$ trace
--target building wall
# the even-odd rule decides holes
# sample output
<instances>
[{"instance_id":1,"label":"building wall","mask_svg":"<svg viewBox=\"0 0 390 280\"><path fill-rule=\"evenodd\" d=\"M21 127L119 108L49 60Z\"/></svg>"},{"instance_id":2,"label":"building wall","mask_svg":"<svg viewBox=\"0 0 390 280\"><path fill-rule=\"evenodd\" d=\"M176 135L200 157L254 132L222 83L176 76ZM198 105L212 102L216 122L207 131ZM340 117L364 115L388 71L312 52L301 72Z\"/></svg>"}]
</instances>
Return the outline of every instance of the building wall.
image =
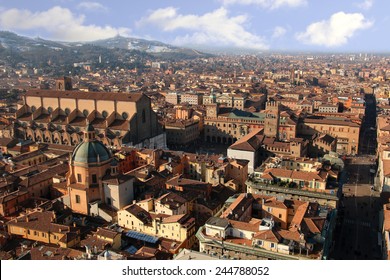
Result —
<instances>
[{"instance_id":1,"label":"building wall","mask_svg":"<svg viewBox=\"0 0 390 280\"><path fill-rule=\"evenodd\" d=\"M166 102L169 103L176 105L179 103L178 100L178 95L176 94L167 94L165 97Z\"/></svg>"},{"instance_id":2,"label":"building wall","mask_svg":"<svg viewBox=\"0 0 390 280\"><path fill-rule=\"evenodd\" d=\"M281 228L285 229L289 228L287 227L288 217L288 210L283 208L274 207L272 206L262 205L262 216L264 217L268 217L272 216L272 217L275 222L275 223L279 223L281 224Z\"/></svg>"},{"instance_id":3,"label":"building wall","mask_svg":"<svg viewBox=\"0 0 390 280\"><path fill-rule=\"evenodd\" d=\"M305 122L302 124L298 125L298 134L307 135L313 135L320 132L328 133L333 136L338 137L337 141L338 147L337 152L342 153L350 154L354 154L358 153L360 127L354 126L334 124L312 123Z\"/></svg>"},{"instance_id":4,"label":"building wall","mask_svg":"<svg viewBox=\"0 0 390 280\"><path fill-rule=\"evenodd\" d=\"M188 229L184 228L180 223L174 222L172 223L162 223L160 228L161 232L160 236L163 237L183 242L184 241L192 235L194 235L195 231L195 225L194 225Z\"/></svg>"},{"instance_id":5,"label":"building wall","mask_svg":"<svg viewBox=\"0 0 390 280\"><path fill-rule=\"evenodd\" d=\"M132 230L133 230L147 234L155 235L156 231L152 224L145 225L144 223L132 214L125 210L119 210L118 213L118 225L125 228Z\"/></svg>"},{"instance_id":6,"label":"building wall","mask_svg":"<svg viewBox=\"0 0 390 280\"><path fill-rule=\"evenodd\" d=\"M240 187L244 188L243 189L242 191L245 192L245 183L248 177L248 165L242 166L234 161L230 162L226 169L225 175L228 181L230 179L235 179L239 181Z\"/></svg>"},{"instance_id":7,"label":"building wall","mask_svg":"<svg viewBox=\"0 0 390 280\"><path fill-rule=\"evenodd\" d=\"M137 101L125 101L90 99L82 98L82 93L79 98L66 98L66 91L64 91L64 97L60 97L54 98L46 95L46 93L41 96L33 96L28 94L24 97L25 101L25 106L20 107L16 114L17 118L29 111L34 107L36 111L32 118L38 117L41 111L37 109L43 106L43 111L47 112L49 107L52 109L51 118L55 118L58 114L58 109L62 110L62 114L68 115L65 124L51 123L39 123L44 126L53 126L59 130L64 130L66 125L73 120L76 115L82 117L88 117L89 122L94 120L95 114L101 118L103 111L107 112L107 119L106 127L100 127L96 129L103 135L106 128L112 129L114 133L119 132L121 138L117 138L116 146L131 142L135 145L149 138L157 136L162 130L158 123L156 114L151 109L150 99L143 94ZM53 133L47 130L43 132L38 128L34 128L34 133L29 134L32 140L37 140L38 134L40 137L40 141L51 143L53 142ZM124 126L117 130L110 128L111 121L108 118L113 115L118 119L122 119L123 113L127 114L126 120L130 122L130 126ZM29 121L22 121L27 128L19 128L24 135L27 130L31 128ZM69 141L69 138L66 144L76 145L77 141ZM62 132L58 135L65 139L67 132ZM85 125L82 126L74 125L74 129L83 129ZM64 141L59 141L60 144L64 144ZM114 142L116 141L110 141L107 137L106 141ZM87 116L83 115L86 110Z\"/></svg>"},{"instance_id":8,"label":"building wall","mask_svg":"<svg viewBox=\"0 0 390 280\"><path fill-rule=\"evenodd\" d=\"M59 232L61 233L46 231L42 231L29 229L25 227L16 225L8 225L8 232L9 234L21 236L21 237L26 239L45 243L50 244L59 245L60 247L67 248L72 247L76 245L80 242L80 238L79 237L69 242L60 242L60 239L64 237L65 235L66 234Z\"/></svg>"},{"instance_id":9,"label":"building wall","mask_svg":"<svg viewBox=\"0 0 390 280\"><path fill-rule=\"evenodd\" d=\"M102 188L102 179L103 177L110 168L110 160L107 161L99 164L101 165L99 166L93 166L89 167L84 164L80 164L76 162L72 162L70 165L69 174L68 172L67 178L68 184L75 183L84 184L89 186L90 185L97 185ZM96 175L97 182L95 184L93 181L93 175ZM78 178L78 174L82 175L81 176L81 180L79 183Z\"/></svg>"},{"instance_id":10,"label":"building wall","mask_svg":"<svg viewBox=\"0 0 390 280\"><path fill-rule=\"evenodd\" d=\"M187 228L184 228L181 224L177 222L167 223L162 222L158 217L157 220L153 220L151 224L146 225L141 221L125 210L119 210L118 213L118 224L123 227L129 229L148 234L167 238L175 240L182 242L187 240L186 247L191 248L195 240L194 238L195 232L195 222Z\"/></svg>"},{"instance_id":11,"label":"building wall","mask_svg":"<svg viewBox=\"0 0 390 280\"><path fill-rule=\"evenodd\" d=\"M121 209L132 202L134 198L133 181L135 180L131 179L119 185L105 184L104 185L105 202L117 210ZM111 202L110 204L108 203Z\"/></svg>"},{"instance_id":12,"label":"building wall","mask_svg":"<svg viewBox=\"0 0 390 280\"><path fill-rule=\"evenodd\" d=\"M259 247L269 251L276 252L278 251L278 243L269 241L267 240L254 239L253 242L253 244L257 247Z\"/></svg>"},{"instance_id":13,"label":"building wall","mask_svg":"<svg viewBox=\"0 0 390 280\"><path fill-rule=\"evenodd\" d=\"M174 215L187 214L188 210L188 206L186 202L175 209L170 209L167 204L163 204L158 201L155 201L154 207L155 211L155 213L159 214Z\"/></svg>"},{"instance_id":14,"label":"building wall","mask_svg":"<svg viewBox=\"0 0 390 280\"><path fill-rule=\"evenodd\" d=\"M89 216L89 201L88 199L86 190L80 190L73 188L69 188L69 191L68 191L70 199L70 206L73 212L84 214ZM79 201L77 201L76 196L80 197L79 198Z\"/></svg>"},{"instance_id":15,"label":"building wall","mask_svg":"<svg viewBox=\"0 0 390 280\"><path fill-rule=\"evenodd\" d=\"M217 237L224 238L226 237L226 232L224 228L216 227L209 225L206 224L205 231L206 229L206 235L213 237Z\"/></svg>"},{"instance_id":16,"label":"building wall","mask_svg":"<svg viewBox=\"0 0 390 280\"><path fill-rule=\"evenodd\" d=\"M29 192L22 191L22 192L18 193L20 192L11 193L8 195L4 195L4 198L8 197L6 196L10 196L13 198L11 199L6 199L6 201L2 201L2 203L0 203L0 215L4 216L8 216L13 214L19 210L20 207L21 209L21 204L27 200L30 196Z\"/></svg>"},{"instance_id":17,"label":"building wall","mask_svg":"<svg viewBox=\"0 0 390 280\"><path fill-rule=\"evenodd\" d=\"M185 145L189 144L193 142L198 138L200 134L199 129L199 122L195 122L189 125L181 126L169 125L168 122L165 126L165 129L167 137L167 144L172 144Z\"/></svg>"},{"instance_id":18,"label":"building wall","mask_svg":"<svg viewBox=\"0 0 390 280\"><path fill-rule=\"evenodd\" d=\"M239 159L249 160L248 167L248 173L253 173L257 163L257 157L255 152L245 151L230 149L230 147L227 151L227 154L228 158Z\"/></svg>"}]
</instances>

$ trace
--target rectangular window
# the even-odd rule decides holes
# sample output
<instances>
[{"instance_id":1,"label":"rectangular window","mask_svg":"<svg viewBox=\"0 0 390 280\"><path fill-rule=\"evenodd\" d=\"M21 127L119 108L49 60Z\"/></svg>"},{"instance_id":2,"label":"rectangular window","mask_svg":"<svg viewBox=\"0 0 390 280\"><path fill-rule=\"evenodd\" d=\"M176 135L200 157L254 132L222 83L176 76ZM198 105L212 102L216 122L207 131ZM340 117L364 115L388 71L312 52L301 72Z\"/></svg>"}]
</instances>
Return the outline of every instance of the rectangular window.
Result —
<instances>
[{"instance_id":1,"label":"rectangular window","mask_svg":"<svg viewBox=\"0 0 390 280\"><path fill-rule=\"evenodd\" d=\"M77 182L82 182L82 179L81 174L77 174Z\"/></svg>"},{"instance_id":2,"label":"rectangular window","mask_svg":"<svg viewBox=\"0 0 390 280\"><path fill-rule=\"evenodd\" d=\"M275 244L273 243L271 243L271 248L274 248L275 246Z\"/></svg>"},{"instance_id":3,"label":"rectangular window","mask_svg":"<svg viewBox=\"0 0 390 280\"><path fill-rule=\"evenodd\" d=\"M76 203L80 203L80 196L79 195L75 195L75 197Z\"/></svg>"},{"instance_id":4,"label":"rectangular window","mask_svg":"<svg viewBox=\"0 0 390 280\"><path fill-rule=\"evenodd\" d=\"M92 174L92 183L95 184L97 183L97 178L96 174Z\"/></svg>"}]
</instances>

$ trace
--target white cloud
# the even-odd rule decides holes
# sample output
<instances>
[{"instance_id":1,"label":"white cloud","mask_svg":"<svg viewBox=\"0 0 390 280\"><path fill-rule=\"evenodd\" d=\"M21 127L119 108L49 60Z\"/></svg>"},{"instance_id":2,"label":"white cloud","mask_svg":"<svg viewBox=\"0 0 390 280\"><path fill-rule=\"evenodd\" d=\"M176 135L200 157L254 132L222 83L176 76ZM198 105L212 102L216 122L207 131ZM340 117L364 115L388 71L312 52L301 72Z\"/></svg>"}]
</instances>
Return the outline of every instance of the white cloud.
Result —
<instances>
[{"instance_id":1,"label":"white cloud","mask_svg":"<svg viewBox=\"0 0 390 280\"><path fill-rule=\"evenodd\" d=\"M261 50L267 49L268 47L264 39L260 36L253 34L245 29L244 25L249 21L246 15L241 15L233 17L229 17L228 12L225 8L220 8L211 12L200 15L195 15L191 14L185 15L178 13L176 8L170 7L159 9L152 12L146 17L141 19L136 25L141 26L151 24L156 26L166 32L181 30L188 31L186 35L176 37L173 43L180 45L204 45L213 46L211 45L234 47L247 48Z\"/></svg>"},{"instance_id":2,"label":"white cloud","mask_svg":"<svg viewBox=\"0 0 390 280\"><path fill-rule=\"evenodd\" d=\"M221 0L221 2L225 5L239 4L242 5L255 5L259 6L263 8L271 9L275 9L280 8L284 6L289 7L296 7L303 6L307 4L307 0Z\"/></svg>"},{"instance_id":3,"label":"white cloud","mask_svg":"<svg viewBox=\"0 0 390 280\"><path fill-rule=\"evenodd\" d=\"M276 39L277 38L283 37L286 34L287 30L288 29L284 29L286 28L280 26L276 26L274 29L273 33L272 38Z\"/></svg>"},{"instance_id":4,"label":"white cloud","mask_svg":"<svg viewBox=\"0 0 390 280\"><path fill-rule=\"evenodd\" d=\"M122 27L118 28L110 26L84 25L85 15L74 15L69 9L56 6L48 10L34 13L28 10L12 9L0 11L0 29L4 29L12 31L39 30L43 30L47 32L50 39L66 41L89 41L113 37L119 34L126 35L130 34L130 29Z\"/></svg>"},{"instance_id":5,"label":"white cloud","mask_svg":"<svg viewBox=\"0 0 390 280\"><path fill-rule=\"evenodd\" d=\"M349 13L339 12L332 15L329 20L325 20L317 22L311 24L307 27L305 32L303 32L296 34L296 38L300 41L306 44L323 46L330 47L335 47L340 46L346 44L351 37L353 37L358 30L363 30L371 27L373 23L365 18L361 13Z\"/></svg>"},{"instance_id":6,"label":"white cloud","mask_svg":"<svg viewBox=\"0 0 390 280\"><path fill-rule=\"evenodd\" d=\"M77 7L79 9L94 11L104 11L108 10L106 6L102 5L101 3L95 2L82 2L78 4Z\"/></svg>"},{"instance_id":7,"label":"white cloud","mask_svg":"<svg viewBox=\"0 0 390 280\"><path fill-rule=\"evenodd\" d=\"M357 4L358 7L365 10L369 10L373 5L374 4L374 0L365 0L364 2L358 3Z\"/></svg>"}]
</instances>

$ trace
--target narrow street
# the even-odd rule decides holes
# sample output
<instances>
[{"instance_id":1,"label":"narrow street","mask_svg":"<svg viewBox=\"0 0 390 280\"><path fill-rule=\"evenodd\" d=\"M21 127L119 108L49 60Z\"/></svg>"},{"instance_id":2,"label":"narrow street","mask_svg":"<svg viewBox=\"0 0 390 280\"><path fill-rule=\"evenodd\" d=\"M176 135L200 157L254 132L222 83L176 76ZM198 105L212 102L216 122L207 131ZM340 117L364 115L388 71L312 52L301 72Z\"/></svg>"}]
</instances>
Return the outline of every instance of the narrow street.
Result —
<instances>
[{"instance_id":1,"label":"narrow street","mask_svg":"<svg viewBox=\"0 0 390 280\"><path fill-rule=\"evenodd\" d=\"M340 260L366 259L371 260L381 258L380 248L378 244L379 222L379 211L381 207L379 193L373 189L374 175L372 171L376 169L375 155L376 149L376 134L375 130L376 122L375 116L376 112L375 98L367 94L366 99L366 116L361 128L359 151L359 156L347 157L345 161L345 181L343 182L342 196L339 210L338 221L335 232L335 241L332 256L333 259Z\"/></svg>"}]
</instances>

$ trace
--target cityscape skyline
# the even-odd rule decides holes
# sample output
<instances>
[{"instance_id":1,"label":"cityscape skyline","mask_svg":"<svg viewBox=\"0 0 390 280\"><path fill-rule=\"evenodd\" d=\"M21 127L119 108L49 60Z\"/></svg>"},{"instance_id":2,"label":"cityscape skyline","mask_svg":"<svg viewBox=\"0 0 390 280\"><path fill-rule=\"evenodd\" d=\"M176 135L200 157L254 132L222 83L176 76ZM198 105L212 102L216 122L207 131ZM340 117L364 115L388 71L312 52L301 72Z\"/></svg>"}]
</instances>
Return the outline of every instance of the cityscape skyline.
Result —
<instances>
[{"instance_id":1,"label":"cityscape skyline","mask_svg":"<svg viewBox=\"0 0 390 280\"><path fill-rule=\"evenodd\" d=\"M386 14L383 1L350 1L328 5L319 1L293 0L248 0L244 1L226 0L213 0L206 5L197 3L180 3L180 1L161 1L157 3L145 1L134 6L117 1L105 2L81 2L69 0L61 0L48 2L38 1L33 5L27 1L20 1L9 3L0 0L0 29L17 33L22 35L60 41L90 41L109 38L119 35L160 41L178 46L191 47L202 49L242 49L258 51L286 51L343 52L385 52L386 36L381 36L389 26L389 18Z\"/></svg>"}]
</instances>

